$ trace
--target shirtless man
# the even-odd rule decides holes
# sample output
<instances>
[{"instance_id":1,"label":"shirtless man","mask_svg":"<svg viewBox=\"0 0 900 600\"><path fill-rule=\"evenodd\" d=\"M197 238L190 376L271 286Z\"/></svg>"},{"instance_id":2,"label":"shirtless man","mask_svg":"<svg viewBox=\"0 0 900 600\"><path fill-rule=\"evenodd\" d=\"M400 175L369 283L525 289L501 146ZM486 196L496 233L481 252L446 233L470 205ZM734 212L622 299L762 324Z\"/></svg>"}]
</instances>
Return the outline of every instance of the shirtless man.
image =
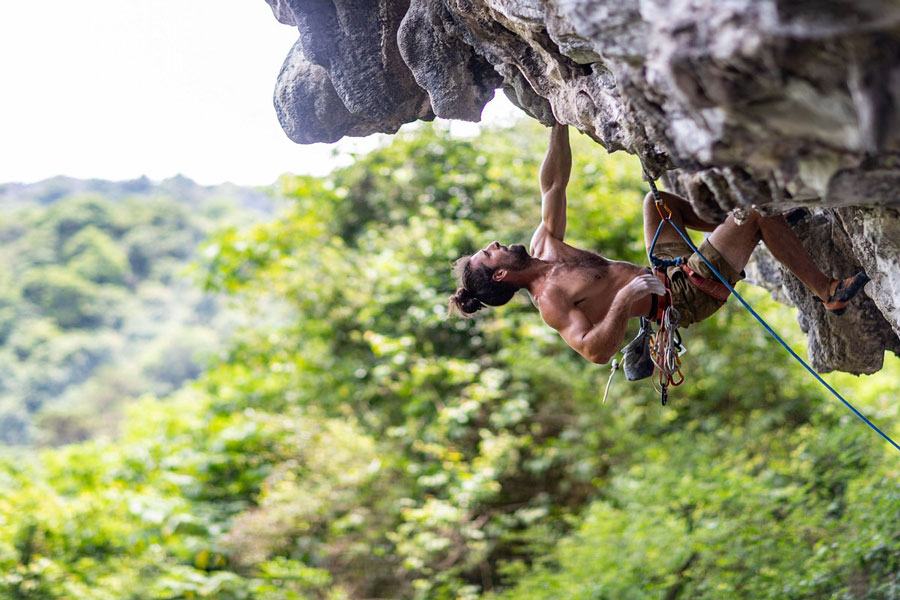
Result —
<instances>
[{"instance_id":1,"label":"shirtless man","mask_svg":"<svg viewBox=\"0 0 900 600\"><path fill-rule=\"evenodd\" d=\"M563 241L566 227L566 188L572 166L567 126L557 124L552 128L548 152L541 167L542 219L530 242L530 255L522 245L504 246L495 241L473 255L460 258L453 266L460 286L449 301L466 317L487 305L499 306L508 302L519 288L527 290L545 322L559 332L568 344L587 360L605 365L622 345L627 323L632 317L654 317L658 298L666 293L662 282L646 267L608 259L595 253L570 246ZM788 223L780 216L764 217L755 211L740 225L730 216L720 226L700 219L685 199L665 192L659 192L679 227L712 232L698 249L733 286L742 276L742 270L760 239L765 242L771 253L820 298L829 310L841 315L851 299L869 279L862 273L846 280L834 280L824 275L808 256ZM714 288L717 278L670 225L663 226L654 253L664 257L685 257L688 268L672 267L667 268L674 307L681 313L681 327L706 319L726 302L703 291L696 284L707 279ZM644 240L649 248L661 220L650 193L644 200Z\"/></svg>"}]
</instances>

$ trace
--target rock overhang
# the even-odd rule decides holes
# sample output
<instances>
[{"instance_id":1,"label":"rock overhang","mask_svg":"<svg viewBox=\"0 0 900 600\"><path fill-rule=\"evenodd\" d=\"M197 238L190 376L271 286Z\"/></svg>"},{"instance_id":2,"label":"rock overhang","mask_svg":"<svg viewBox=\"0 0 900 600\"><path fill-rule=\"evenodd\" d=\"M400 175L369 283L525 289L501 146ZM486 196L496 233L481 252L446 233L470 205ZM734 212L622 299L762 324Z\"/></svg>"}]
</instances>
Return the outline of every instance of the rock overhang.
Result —
<instances>
[{"instance_id":1,"label":"rock overhang","mask_svg":"<svg viewBox=\"0 0 900 600\"><path fill-rule=\"evenodd\" d=\"M774 0L268 0L278 21L298 27L299 36L278 77L275 99L279 119L290 139L304 144L378 132L393 133L404 123L436 116L476 121L495 89L502 89L521 110L547 125L555 119L573 125L610 151L622 150L638 156L653 175L662 175L670 188L688 198L701 214L720 221L727 213L752 208L779 213L801 205L810 209L802 238L815 261L836 278L863 267L872 279L858 310L840 318L825 314L799 282L782 269L756 268L757 282L780 291L801 311L801 323L809 335L811 360L816 369L866 373L880 369L884 349L900 352L900 140L900 4L875 0L822 0L816 3ZM757 252L757 263L767 262L765 251Z\"/></svg>"}]
</instances>

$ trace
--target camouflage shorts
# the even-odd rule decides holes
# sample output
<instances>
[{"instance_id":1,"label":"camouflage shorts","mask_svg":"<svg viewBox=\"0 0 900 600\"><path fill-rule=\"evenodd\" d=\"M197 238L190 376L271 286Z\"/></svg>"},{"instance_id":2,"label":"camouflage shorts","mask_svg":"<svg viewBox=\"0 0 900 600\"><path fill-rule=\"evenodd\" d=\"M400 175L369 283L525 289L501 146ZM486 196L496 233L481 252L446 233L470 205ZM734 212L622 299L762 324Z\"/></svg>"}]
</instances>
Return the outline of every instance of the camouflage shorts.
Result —
<instances>
[{"instance_id":1,"label":"camouflage shorts","mask_svg":"<svg viewBox=\"0 0 900 600\"><path fill-rule=\"evenodd\" d=\"M674 306L680 313L679 327L684 327L701 321L709 317L725 304L724 300L719 300L702 291L691 282L680 267L668 267L667 271ZM700 276L715 281L719 280L697 253L693 252L685 241L658 243L654 250L660 258L668 258L685 257L687 266ZM738 273L706 239L697 249L728 281L731 286L744 277L744 272Z\"/></svg>"}]
</instances>

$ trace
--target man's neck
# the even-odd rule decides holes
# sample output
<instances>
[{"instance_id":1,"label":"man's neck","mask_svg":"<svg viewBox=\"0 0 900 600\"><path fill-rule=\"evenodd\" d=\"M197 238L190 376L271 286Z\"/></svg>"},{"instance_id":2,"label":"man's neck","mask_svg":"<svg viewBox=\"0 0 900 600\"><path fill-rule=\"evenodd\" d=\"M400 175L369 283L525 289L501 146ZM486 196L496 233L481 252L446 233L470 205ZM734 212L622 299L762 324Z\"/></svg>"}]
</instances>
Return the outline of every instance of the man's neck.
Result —
<instances>
[{"instance_id":1,"label":"man's neck","mask_svg":"<svg viewBox=\"0 0 900 600\"><path fill-rule=\"evenodd\" d=\"M554 263L538 259L533 259L528 268L517 273L519 280L515 283L528 291L532 298L541 291L546 284L547 278L553 268Z\"/></svg>"}]
</instances>

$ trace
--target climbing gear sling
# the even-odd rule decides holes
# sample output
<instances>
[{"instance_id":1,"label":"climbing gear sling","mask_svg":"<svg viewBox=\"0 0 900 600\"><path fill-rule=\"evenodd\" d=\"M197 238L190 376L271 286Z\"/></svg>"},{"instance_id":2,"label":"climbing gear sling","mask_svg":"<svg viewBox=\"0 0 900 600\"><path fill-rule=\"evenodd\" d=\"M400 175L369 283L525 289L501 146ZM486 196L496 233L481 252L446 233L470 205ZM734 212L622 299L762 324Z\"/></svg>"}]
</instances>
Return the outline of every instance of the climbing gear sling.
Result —
<instances>
[{"instance_id":1,"label":"climbing gear sling","mask_svg":"<svg viewBox=\"0 0 900 600\"><path fill-rule=\"evenodd\" d=\"M611 370L606 386L604 394L602 403L605 404L607 398L609 393L613 378L615 374L618 370L620 368L620 364L617 360L613 359L611 363Z\"/></svg>"}]
</instances>

